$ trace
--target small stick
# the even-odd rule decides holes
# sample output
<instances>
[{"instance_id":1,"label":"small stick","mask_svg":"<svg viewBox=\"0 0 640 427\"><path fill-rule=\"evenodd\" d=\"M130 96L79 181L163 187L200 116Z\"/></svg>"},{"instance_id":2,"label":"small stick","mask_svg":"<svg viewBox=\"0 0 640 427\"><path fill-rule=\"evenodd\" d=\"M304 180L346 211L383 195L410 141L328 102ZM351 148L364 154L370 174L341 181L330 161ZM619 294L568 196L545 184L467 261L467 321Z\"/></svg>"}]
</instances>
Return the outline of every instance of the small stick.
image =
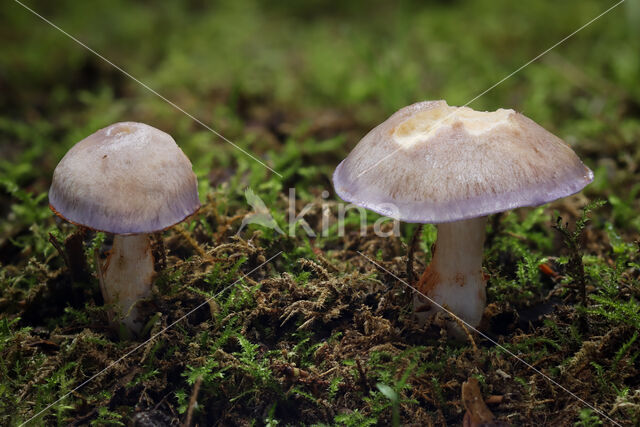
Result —
<instances>
[{"instance_id":1,"label":"small stick","mask_svg":"<svg viewBox=\"0 0 640 427\"><path fill-rule=\"evenodd\" d=\"M88 269L84 252L84 242L85 229L81 226L77 231L73 233L65 240L64 245L67 256L68 266L74 281L85 282L89 280Z\"/></svg>"},{"instance_id":2,"label":"small stick","mask_svg":"<svg viewBox=\"0 0 640 427\"><path fill-rule=\"evenodd\" d=\"M367 379L366 372L362 366L360 359L355 358L357 368L359 373L361 384L361 386L364 392L368 392L370 388L370 387L369 383Z\"/></svg>"},{"instance_id":3,"label":"small stick","mask_svg":"<svg viewBox=\"0 0 640 427\"><path fill-rule=\"evenodd\" d=\"M70 269L69 262L68 258L60 243L55 236L51 233L49 233L49 241L59 253L68 269Z\"/></svg>"},{"instance_id":4,"label":"small stick","mask_svg":"<svg viewBox=\"0 0 640 427\"><path fill-rule=\"evenodd\" d=\"M414 272L413 268L414 262L413 263L414 258L415 248L416 247L423 230L423 224L419 224L414 232L408 249L407 260L407 280L410 285L413 285L414 277Z\"/></svg>"},{"instance_id":5,"label":"small stick","mask_svg":"<svg viewBox=\"0 0 640 427\"><path fill-rule=\"evenodd\" d=\"M317 376L320 378L321 378L330 373L334 371L339 367L335 366L334 367L323 373Z\"/></svg>"},{"instance_id":6,"label":"small stick","mask_svg":"<svg viewBox=\"0 0 640 427\"><path fill-rule=\"evenodd\" d=\"M202 381L202 377L198 377L194 385L193 390L191 395L186 419L183 425L185 427L191 426L193 414L194 409L197 402L197 399Z\"/></svg>"},{"instance_id":7,"label":"small stick","mask_svg":"<svg viewBox=\"0 0 640 427\"><path fill-rule=\"evenodd\" d=\"M489 405L496 405L502 403L503 399L504 399L504 395L491 395L485 399L485 403Z\"/></svg>"},{"instance_id":8,"label":"small stick","mask_svg":"<svg viewBox=\"0 0 640 427\"><path fill-rule=\"evenodd\" d=\"M73 280L79 282L85 282L89 280L89 276L88 269L84 253L84 246L83 241L85 233L85 229L81 228L67 237L62 245L53 234L49 232L49 241L55 248L63 259L64 262Z\"/></svg>"},{"instance_id":9,"label":"small stick","mask_svg":"<svg viewBox=\"0 0 640 427\"><path fill-rule=\"evenodd\" d=\"M93 254L96 273L99 283L102 296L104 300L104 304L107 304L106 297L107 293L106 292L106 287L104 279L104 270L106 266L101 263L99 255L99 248L96 247ZM109 323L113 322L114 317L113 316L112 310L108 310L107 312ZM107 261L108 264L108 258Z\"/></svg>"}]
</instances>

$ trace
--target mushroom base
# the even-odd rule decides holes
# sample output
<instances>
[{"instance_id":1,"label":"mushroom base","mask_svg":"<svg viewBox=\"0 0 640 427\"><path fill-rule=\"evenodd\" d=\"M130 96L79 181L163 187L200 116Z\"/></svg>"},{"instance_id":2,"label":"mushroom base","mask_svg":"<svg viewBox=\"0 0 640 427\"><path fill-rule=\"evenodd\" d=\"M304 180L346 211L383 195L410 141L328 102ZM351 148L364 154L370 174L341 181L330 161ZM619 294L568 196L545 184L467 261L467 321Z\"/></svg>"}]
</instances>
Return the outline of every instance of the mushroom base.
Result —
<instances>
[{"instance_id":1,"label":"mushroom base","mask_svg":"<svg viewBox=\"0 0 640 427\"><path fill-rule=\"evenodd\" d=\"M457 222L437 224L438 233L431 263L426 269L417 285L417 289L429 298L452 312L470 326L477 327L481 320L486 304L486 283L482 269L483 249L487 216ZM413 302L415 314L422 323L442 309L424 297L416 294ZM463 332L457 322L451 322L448 326L449 330L459 337Z\"/></svg>"},{"instance_id":2,"label":"mushroom base","mask_svg":"<svg viewBox=\"0 0 640 427\"><path fill-rule=\"evenodd\" d=\"M106 304L114 306L111 315L113 322L122 322L131 332L139 333L144 325L144 319L140 319L139 311L136 306L137 302L151 295L151 288L154 275L154 261L151 250L148 234L121 236L115 235L111 252L101 269L102 277L101 284L103 296Z\"/></svg>"}]
</instances>

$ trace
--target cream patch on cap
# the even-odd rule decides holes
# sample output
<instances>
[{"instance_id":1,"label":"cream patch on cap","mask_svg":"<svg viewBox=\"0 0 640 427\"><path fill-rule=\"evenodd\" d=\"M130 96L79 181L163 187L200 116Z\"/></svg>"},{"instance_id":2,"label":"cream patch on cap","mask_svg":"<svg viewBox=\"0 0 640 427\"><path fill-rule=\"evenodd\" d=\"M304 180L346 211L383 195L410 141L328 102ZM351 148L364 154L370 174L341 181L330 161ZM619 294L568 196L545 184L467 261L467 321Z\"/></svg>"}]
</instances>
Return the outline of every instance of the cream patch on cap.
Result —
<instances>
[{"instance_id":1,"label":"cream patch on cap","mask_svg":"<svg viewBox=\"0 0 640 427\"><path fill-rule=\"evenodd\" d=\"M392 136L395 142L402 148L409 148L418 143L432 137L436 132L444 127L462 126L468 134L476 136L490 131L494 128L507 122L509 118L516 111L509 109L500 109L494 112L487 112L475 111L468 107L459 107L449 106L445 104L428 110L419 112L411 116L397 126L393 132Z\"/></svg>"}]
</instances>

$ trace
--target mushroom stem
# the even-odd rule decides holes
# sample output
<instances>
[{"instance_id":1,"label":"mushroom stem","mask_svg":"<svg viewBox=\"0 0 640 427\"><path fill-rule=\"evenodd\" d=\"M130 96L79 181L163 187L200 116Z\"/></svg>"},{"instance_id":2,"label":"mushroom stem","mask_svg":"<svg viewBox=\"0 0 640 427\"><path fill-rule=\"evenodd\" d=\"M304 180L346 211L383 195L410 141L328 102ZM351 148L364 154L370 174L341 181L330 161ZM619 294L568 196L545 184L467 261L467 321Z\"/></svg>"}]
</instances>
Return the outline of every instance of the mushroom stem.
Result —
<instances>
[{"instance_id":1,"label":"mushroom stem","mask_svg":"<svg viewBox=\"0 0 640 427\"><path fill-rule=\"evenodd\" d=\"M154 263L148 234L141 234L137 235L115 235L112 250L102 267L103 283L102 291L105 303L113 306L113 320L121 322L129 328L131 332L139 333L144 325L144 320L139 318L139 311L135 303L151 295L151 287L154 275Z\"/></svg>"},{"instance_id":2,"label":"mushroom stem","mask_svg":"<svg viewBox=\"0 0 640 427\"><path fill-rule=\"evenodd\" d=\"M486 304L485 280L482 269L483 251L487 216L437 225L438 232L431 263L426 269L417 285L418 290L436 302L449 310L473 327L478 327ZM419 319L423 321L436 313L440 309L423 297L416 294L414 298L414 308Z\"/></svg>"}]
</instances>

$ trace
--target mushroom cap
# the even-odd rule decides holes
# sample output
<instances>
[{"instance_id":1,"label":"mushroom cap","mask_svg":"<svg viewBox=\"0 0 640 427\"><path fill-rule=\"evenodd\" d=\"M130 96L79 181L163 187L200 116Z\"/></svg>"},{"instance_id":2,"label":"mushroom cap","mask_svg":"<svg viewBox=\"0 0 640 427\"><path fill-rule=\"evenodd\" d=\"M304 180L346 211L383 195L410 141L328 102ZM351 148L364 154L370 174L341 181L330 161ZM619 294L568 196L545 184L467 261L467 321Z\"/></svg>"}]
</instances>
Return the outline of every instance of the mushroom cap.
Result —
<instances>
[{"instance_id":1,"label":"mushroom cap","mask_svg":"<svg viewBox=\"0 0 640 427\"><path fill-rule=\"evenodd\" d=\"M132 234L156 232L180 222L197 211L200 206L196 179L191 163L169 134L142 123L122 122L113 124L96 132L79 142L68 151L55 169L49 195L50 208L57 214L70 222L97 230L118 234Z\"/></svg>"},{"instance_id":2,"label":"mushroom cap","mask_svg":"<svg viewBox=\"0 0 640 427\"><path fill-rule=\"evenodd\" d=\"M478 112L466 107L451 107L444 101L427 101L414 104L401 109L367 134L334 171L333 181L336 192L342 199L374 211L406 222L427 223L443 223L483 216L523 206L537 206L578 192L593 180L593 172L584 165L568 145L527 117L512 110L500 109L494 112Z\"/></svg>"}]
</instances>

